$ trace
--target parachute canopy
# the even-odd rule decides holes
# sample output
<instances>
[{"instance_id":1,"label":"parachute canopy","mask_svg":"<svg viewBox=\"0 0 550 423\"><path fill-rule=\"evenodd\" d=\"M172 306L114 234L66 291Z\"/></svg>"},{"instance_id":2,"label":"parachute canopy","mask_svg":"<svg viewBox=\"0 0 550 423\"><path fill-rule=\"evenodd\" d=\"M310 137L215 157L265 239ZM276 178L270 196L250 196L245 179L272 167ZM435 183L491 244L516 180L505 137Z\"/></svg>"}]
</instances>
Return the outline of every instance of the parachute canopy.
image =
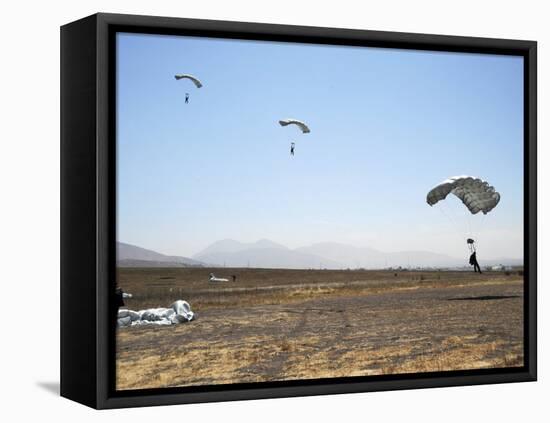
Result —
<instances>
[{"instance_id":1,"label":"parachute canopy","mask_svg":"<svg viewBox=\"0 0 550 423\"><path fill-rule=\"evenodd\" d=\"M494 187L489 185L489 183L478 178L470 176L455 176L444 181L432 189L427 195L427 203L431 206L446 198L448 194L452 193L459 198L472 214L476 214L481 211L486 214L496 207L500 200L500 194L496 192Z\"/></svg>"},{"instance_id":2,"label":"parachute canopy","mask_svg":"<svg viewBox=\"0 0 550 423\"><path fill-rule=\"evenodd\" d=\"M279 123L282 126L293 125L297 125L303 133L310 133L310 130L308 126L303 122L298 120L292 119L283 119L285 120L280 120Z\"/></svg>"},{"instance_id":3,"label":"parachute canopy","mask_svg":"<svg viewBox=\"0 0 550 423\"><path fill-rule=\"evenodd\" d=\"M142 325L167 325L183 323L192 321L196 319L196 315L191 309L190 304L182 300L178 300L166 308L159 308L136 311L125 309L118 309L117 322L119 327Z\"/></svg>"},{"instance_id":4,"label":"parachute canopy","mask_svg":"<svg viewBox=\"0 0 550 423\"><path fill-rule=\"evenodd\" d=\"M201 88L202 87L202 83L195 77L191 75L187 74L179 74L175 75L175 77L176 80L185 79L189 79L194 83L197 88Z\"/></svg>"},{"instance_id":5,"label":"parachute canopy","mask_svg":"<svg viewBox=\"0 0 550 423\"><path fill-rule=\"evenodd\" d=\"M474 244L475 241L471 238L468 238L467 240L467 244Z\"/></svg>"}]
</instances>

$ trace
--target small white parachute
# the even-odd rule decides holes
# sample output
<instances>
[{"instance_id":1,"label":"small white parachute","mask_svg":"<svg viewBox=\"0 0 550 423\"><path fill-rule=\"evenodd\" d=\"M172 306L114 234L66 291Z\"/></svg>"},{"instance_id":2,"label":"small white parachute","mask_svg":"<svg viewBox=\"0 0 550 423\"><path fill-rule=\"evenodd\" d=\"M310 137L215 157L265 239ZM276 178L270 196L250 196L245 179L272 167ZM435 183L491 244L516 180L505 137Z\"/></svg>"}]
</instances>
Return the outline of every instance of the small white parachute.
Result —
<instances>
[{"instance_id":1,"label":"small white parachute","mask_svg":"<svg viewBox=\"0 0 550 423\"><path fill-rule=\"evenodd\" d=\"M197 78L191 75L187 74L179 74L175 75L175 77L176 80L187 79L191 80L195 85L197 88L201 88L203 86L200 80Z\"/></svg>"},{"instance_id":2,"label":"small white parachute","mask_svg":"<svg viewBox=\"0 0 550 423\"><path fill-rule=\"evenodd\" d=\"M310 133L310 129L309 128L304 122L294 119L285 119L283 120L279 120L279 123L281 126L294 125L298 126L302 132L303 133Z\"/></svg>"},{"instance_id":3,"label":"small white parachute","mask_svg":"<svg viewBox=\"0 0 550 423\"><path fill-rule=\"evenodd\" d=\"M459 198L472 214L476 214L481 211L486 214L496 207L500 200L500 193L496 192L494 187L487 182L476 177L463 175L465 176L455 176L448 179L439 184L430 191L427 195L427 203L432 206L447 197L451 193Z\"/></svg>"}]
</instances>

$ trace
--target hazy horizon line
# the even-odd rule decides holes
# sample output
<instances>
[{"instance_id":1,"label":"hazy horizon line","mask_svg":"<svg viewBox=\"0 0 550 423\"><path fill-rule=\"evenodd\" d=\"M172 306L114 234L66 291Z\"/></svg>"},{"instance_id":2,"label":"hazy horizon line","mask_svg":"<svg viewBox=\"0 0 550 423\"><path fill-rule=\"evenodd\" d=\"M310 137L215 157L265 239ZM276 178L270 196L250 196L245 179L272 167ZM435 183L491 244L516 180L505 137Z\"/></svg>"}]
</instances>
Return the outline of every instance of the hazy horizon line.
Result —
<instances>
[{"instance_id":1,"label":"hazy horizon line","mask_svg":"<svg viewBox=\"0 0 550 423\"><path fill-rule=\"evenodd\" d=\"M190 255L177 253L175 254L163 252L159 249L147 247L123 241L117 239L117 243L122 243L155 252L167 256L177 256L187 258L193 258L208 248L217 243L225 241L230 241L242 244L255 244L261 241L267 241L280 246L288 250L293 251L303 248L323 244L335 244L358 249L370 249L383 254L414 253L422 252L440 255L453 259L459 260L462 258L450 254L437 252L432 250L422 249L415 250L411 249L406 249L391 251L374 248L368 245L359 246L355 244L335 241L323 241L311 243L292 248L285 245L285 244L266 238L260 238L254 241L242 241L232 238L224 238L211 242L205 247ZM507 259L508 260L523 260L525 257L503 256L484 256L484 259L489 260ZM465 247L465 254L467 251Z\"/></svg>"}]
</instances>

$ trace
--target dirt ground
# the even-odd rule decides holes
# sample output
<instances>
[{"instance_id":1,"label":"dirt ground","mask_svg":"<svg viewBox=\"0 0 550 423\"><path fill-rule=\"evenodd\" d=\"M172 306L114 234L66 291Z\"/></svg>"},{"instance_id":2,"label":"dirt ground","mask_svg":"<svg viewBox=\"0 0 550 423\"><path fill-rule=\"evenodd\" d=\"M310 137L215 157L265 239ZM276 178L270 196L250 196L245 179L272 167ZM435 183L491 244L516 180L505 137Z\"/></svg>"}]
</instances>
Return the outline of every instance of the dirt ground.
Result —
<instances>
[{"instance_id":1,"label":"dirt ground","mask_svg":"<svg viewBox=\"0 0 550 423\"><path fill-rule=\"evenodd\" d=\"M213 270L217 276L237 275L237 281L215 285L207 283L207 275L212 269L173 269L119 269L119 285L135 297L126 303L129 309L165 306L179 298L187 300L198 315L198 320L189 323L164 327L152 326L121 328L117 329L117 390L284 380L523 366L523 277L515 273L490 272L479 275L468 272L414 272L224 269Z\"/></svg>"}]
</instances>

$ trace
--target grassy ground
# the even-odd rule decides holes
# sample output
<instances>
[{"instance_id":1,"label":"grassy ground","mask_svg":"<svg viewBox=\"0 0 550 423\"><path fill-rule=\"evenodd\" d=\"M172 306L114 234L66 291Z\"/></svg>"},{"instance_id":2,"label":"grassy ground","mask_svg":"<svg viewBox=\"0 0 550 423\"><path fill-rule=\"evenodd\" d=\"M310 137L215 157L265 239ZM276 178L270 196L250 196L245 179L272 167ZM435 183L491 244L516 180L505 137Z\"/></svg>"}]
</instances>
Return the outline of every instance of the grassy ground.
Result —
<instances>
[{"instance_id":1,"label":"grassy ground","mask_svg":"<svg viewBox=\"0 0 550 423\"><path fill-rule=\"evenodd\" d=\"M119 329L117 333L117 389L128 389L368 375L519 366L523 365L523 279L518 274L486 273L479 275L463 272L403 272L235 269L119 269L119 286L135 295L126 304L131 309L165 306L180 298L188 301L200 317L192 323L166 327L136 327ZM207 275L212 271L221 277L237 276L237 281L209 285Z\"/></svg>"}]
</instances>

